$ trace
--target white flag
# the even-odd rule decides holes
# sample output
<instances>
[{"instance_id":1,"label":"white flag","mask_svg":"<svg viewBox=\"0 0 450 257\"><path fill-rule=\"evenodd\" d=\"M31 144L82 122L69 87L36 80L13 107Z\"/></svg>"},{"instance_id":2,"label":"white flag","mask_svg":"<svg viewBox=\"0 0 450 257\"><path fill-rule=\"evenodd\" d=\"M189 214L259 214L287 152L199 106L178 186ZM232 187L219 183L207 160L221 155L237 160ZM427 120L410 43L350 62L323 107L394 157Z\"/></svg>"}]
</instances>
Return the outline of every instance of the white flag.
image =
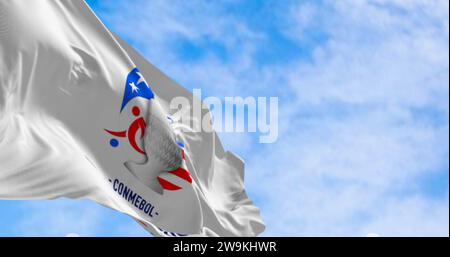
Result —
<instances>
[{"instance_id":1,"label":"white flag","mask_svg":"<svg viewBox=\"0 0 450 257\"><path fill-rule=\"evenodd\" d=\"M0 199L48 199L60 197L87 198L131 216L154 235L167 236L199 235L218 236L255 236L265 229L258 210L246 195L243 185L244 164L239 158L223 149L215 132L195 132L179 122L190 113L169 109L169 103L175 97L184 96L195 104L201 104L189 92L174 83L107 30L84 1L57 0L53 1L1 0L0 5ZM210 115L204 109L202 115Z\"/></svg>"}]
</instances>

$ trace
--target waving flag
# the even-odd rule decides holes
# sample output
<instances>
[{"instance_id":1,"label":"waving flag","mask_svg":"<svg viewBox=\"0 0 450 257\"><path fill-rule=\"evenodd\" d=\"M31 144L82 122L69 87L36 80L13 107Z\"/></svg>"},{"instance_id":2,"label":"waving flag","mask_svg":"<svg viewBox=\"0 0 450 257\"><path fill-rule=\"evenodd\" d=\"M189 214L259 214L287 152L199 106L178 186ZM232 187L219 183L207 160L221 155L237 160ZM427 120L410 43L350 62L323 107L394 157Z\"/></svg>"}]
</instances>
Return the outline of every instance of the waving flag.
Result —
<instances>
[{"instance_id":1,"label":"waving flag","mask_svg":"<svg viewBox=\"0 0 450 257\"><path fill-rule=\"evenodd\" d=\"M108 31L83 1L56 0L50 1L1 0L0 8L0 199L51 199L59 197L87 198L131 216L153 235L164 236L206 235L211 236L255 236L264 229L258 210L248 198L243 187L243 163L239 158L223 149L215 133L199 132L181 130L180 117L174 117L167 105L174 97L184 96L195 102L199 101L152 66L127 45Z\"/></svg>"}]
</instances>

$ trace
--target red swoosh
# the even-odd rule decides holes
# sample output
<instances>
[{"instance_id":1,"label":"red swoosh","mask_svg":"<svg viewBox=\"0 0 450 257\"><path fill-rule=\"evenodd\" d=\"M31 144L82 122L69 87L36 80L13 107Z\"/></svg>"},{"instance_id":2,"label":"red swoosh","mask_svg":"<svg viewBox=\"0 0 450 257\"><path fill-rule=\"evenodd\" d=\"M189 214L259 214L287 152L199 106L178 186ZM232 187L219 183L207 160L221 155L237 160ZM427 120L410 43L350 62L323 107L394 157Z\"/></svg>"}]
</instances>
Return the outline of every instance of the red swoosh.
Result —
<instances>
[{"instance_id":1,"label":"red swoosh","mask_svg":"<svg viewBox=\"0 0 450 257\"><path fill-rule=\"evenodd\" d=\"M192 183L192 179L188 171L180 167L178 169L168 172L179 177L189 182L190 183Z\"/></svg>"},{"instance_id":2,"label":"red swoosh","mask_svg":"<svg viewBox=\"0 0 450 257\"><path fill-rule=\"evenodd\" d=\"M168 190L173 191L177 190L182 189L182 188L162 178L158 177L157 178L160 184L164 189Z\"/></svg>"}]
</instances>

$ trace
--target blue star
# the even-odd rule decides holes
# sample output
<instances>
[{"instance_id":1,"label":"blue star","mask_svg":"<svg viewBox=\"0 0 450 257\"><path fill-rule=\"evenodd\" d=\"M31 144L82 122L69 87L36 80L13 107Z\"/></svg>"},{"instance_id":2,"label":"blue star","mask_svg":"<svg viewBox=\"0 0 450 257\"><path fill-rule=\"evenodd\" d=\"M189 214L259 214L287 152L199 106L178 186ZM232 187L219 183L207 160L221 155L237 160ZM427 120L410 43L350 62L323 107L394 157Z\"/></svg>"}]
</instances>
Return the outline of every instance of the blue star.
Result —
<instances>
[{"instance_id":1,"label":"blue star","mask_svg":"<svg viewBox=\"0 0 450 257\"><path fill-rule=\"evenodd\" d=\"M148 85L146 81L144 79L142 75L137 68L134 68L128 75L127 80L125 86L125 90L121 108L120 112L122 112L124 108L128 103L130 101L136 97L140 97L149 100L155 97L151 89Z\"/></svg>"}]
</instances>

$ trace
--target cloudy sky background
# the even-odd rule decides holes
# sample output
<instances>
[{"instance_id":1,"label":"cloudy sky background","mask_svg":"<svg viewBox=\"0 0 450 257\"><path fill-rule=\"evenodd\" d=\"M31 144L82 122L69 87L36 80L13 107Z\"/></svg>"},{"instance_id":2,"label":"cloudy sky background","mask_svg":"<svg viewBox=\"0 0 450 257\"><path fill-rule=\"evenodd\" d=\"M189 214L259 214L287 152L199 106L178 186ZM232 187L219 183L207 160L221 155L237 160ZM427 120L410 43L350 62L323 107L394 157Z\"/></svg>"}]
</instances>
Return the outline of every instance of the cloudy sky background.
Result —
<instances>
[{"instance_id":1,"label":"cloudy sky background","mask_svg":"<svg viewBox=\"0 0 450 257\"><path fill-rule=\"evenodd\" d=\"M388 236L449 236L449 1L429 0L278 1L274 0L172 1L159 0L111 1L87 1L110 30L118 34L169 76L188 89L201 88L204 96L279 96L279 138L275 144L258 144L258 134L244 133L220 134L226 148L241 155L246 162L246 187L250 196L261 209L267 227L264 236L363 236L372 233ZM0 201L0 236L62 236L71 233L87 236L147 236L146 232L126 216L87 201L57 200L53 201Z\"/></svg>"}]
</instances>

